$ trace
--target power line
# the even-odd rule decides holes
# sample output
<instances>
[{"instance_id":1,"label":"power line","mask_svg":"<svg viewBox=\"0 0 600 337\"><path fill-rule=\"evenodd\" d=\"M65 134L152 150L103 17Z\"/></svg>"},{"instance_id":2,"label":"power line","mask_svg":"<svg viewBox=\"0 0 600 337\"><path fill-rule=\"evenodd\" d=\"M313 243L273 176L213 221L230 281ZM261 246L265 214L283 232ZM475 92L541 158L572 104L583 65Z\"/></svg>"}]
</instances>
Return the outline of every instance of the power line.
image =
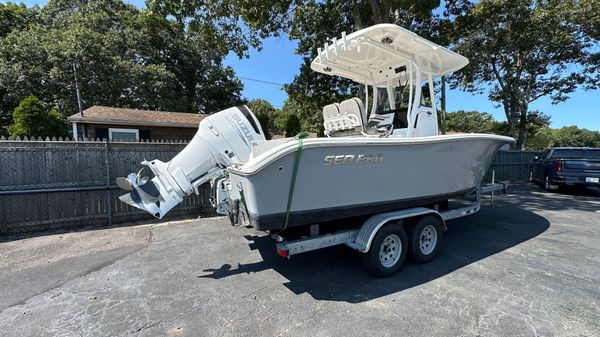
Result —
<instances>
[{"instance_id":1,"label":"power line","mask_svg":"<svg viewBox=\"0 0 600 337\"><path fill-rule=\"evenodd\" d=\"M275 85L281 87L281 89L283 88L284 84L280 83L273 82L262 80L245 77L238 76L238 78L245 80L257 82L266 84Z\"/></svg>"}]
</instances>

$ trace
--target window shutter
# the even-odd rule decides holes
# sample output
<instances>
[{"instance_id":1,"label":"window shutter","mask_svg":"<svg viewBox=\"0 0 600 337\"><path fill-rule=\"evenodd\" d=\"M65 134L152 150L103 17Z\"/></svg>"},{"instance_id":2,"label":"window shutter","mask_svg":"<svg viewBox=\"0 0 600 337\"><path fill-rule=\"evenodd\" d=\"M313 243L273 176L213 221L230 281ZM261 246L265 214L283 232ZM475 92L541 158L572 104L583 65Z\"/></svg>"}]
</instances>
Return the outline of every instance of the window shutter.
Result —
<instances>
[{"instance_id":1,"label":"window shutter","mask_svg":"<svg viewBox=\"0 0 600 337\"><path fill-rule=\"evenodd\" d=\"M147 140L151 140L150 130L139 130L139 137L140 141Z\"/></svg>"},{"instance_id":2,"label":"window shutter","mask_svg":"<svg viewBox=\"0 0 600 337\"><path fill-rule=\"evenodd\" d=\"M95 137L101 139L108 139L109 137L108 132L108 128L95 128Z\"/></svg>"}]
</instances>

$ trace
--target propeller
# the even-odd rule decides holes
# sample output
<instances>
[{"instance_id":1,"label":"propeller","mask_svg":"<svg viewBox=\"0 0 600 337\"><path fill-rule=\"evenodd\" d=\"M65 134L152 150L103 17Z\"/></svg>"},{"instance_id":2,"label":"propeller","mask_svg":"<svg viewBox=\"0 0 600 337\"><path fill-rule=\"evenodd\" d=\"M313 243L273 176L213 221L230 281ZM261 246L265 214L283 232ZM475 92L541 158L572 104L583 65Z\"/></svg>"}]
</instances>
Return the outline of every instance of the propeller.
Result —
<instances>
[{"instance_id":1,"label":"propeller","mask_svg":"<svg viewBox=\"0 0 600 337\"><path fill-rule=\"evenodd\" d=\"M137 174L131 173L126 177L116 177L116 183L118 187L125 190L132 191L137 187L144 185L149 179L147 176L141 178L141 174L144 168L142 168Z\"/></svg>"}]
</instances>

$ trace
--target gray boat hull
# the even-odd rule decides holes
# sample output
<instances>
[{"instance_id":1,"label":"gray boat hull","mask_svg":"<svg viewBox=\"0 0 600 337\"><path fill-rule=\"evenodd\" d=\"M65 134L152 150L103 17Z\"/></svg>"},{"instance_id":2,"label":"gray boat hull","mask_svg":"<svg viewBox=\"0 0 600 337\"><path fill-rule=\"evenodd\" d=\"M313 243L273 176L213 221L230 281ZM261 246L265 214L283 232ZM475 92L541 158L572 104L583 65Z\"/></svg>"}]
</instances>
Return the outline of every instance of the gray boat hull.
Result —
<instances>
[{"instance_id":1,"label":"gray boat hull","mask_svg":"<svg viewBox=\"0 0 600 337\"><path fill-rule=\"evenodd\" d=\"M287 227L292 227L362 216L388 211L436 203L465 193L478 186L500 147L514 140L507 137L477 134L466 134L411 138L321 138L304 140L296 174L296 178ZM242 191L252 226L259 230L276 230L284 227L295 162L299 147L299 140L293 140L276 146L257 156L241 166L233 166L228 169L233 189L231 193L232 198L241 198Z\"/></svg>"}]
</instances>

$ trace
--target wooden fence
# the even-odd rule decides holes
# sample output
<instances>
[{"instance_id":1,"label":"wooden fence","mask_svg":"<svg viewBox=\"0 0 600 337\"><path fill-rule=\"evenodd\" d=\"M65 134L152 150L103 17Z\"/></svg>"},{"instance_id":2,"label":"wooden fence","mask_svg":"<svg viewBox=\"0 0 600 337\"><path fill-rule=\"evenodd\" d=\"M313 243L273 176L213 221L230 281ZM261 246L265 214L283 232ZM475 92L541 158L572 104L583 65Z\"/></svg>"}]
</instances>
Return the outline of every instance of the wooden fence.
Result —
<instances>
[{"instance_id":1,"label":"wooden fence","mask_svg":"<svg viewBox=\"0 0 600 337\"><path fill-rule=\"evenodd\" d=\"M483 182L490 182L492 177L492 173L494 170L496 181L510 181L515 182L527 180L529 175L529 169L534 156L541 155L541 152L529 151L499 151L496 156L485 177Z\"/></svg>"},{"instance_id":2,"label":"wooden fence","mask_svg":"<svg viewBox=\"0 0 600 337\"><path fill-rule=\"evenodd\" d=\"M56 141L4 140L0 141L0 234L43 229L47 228L118 223L150 218L149 214L121 202L117 197L125 193L115 186L115 178L137 171L141 168L140 162L145 159L157 159L168 161L185 147L186 143L136 143L96 141ZM167 216L195 215L212 212L209 201L210 193L209 189L203 189L201 195L189 197L171 211Z\"/></svg>"}]
</instances>

